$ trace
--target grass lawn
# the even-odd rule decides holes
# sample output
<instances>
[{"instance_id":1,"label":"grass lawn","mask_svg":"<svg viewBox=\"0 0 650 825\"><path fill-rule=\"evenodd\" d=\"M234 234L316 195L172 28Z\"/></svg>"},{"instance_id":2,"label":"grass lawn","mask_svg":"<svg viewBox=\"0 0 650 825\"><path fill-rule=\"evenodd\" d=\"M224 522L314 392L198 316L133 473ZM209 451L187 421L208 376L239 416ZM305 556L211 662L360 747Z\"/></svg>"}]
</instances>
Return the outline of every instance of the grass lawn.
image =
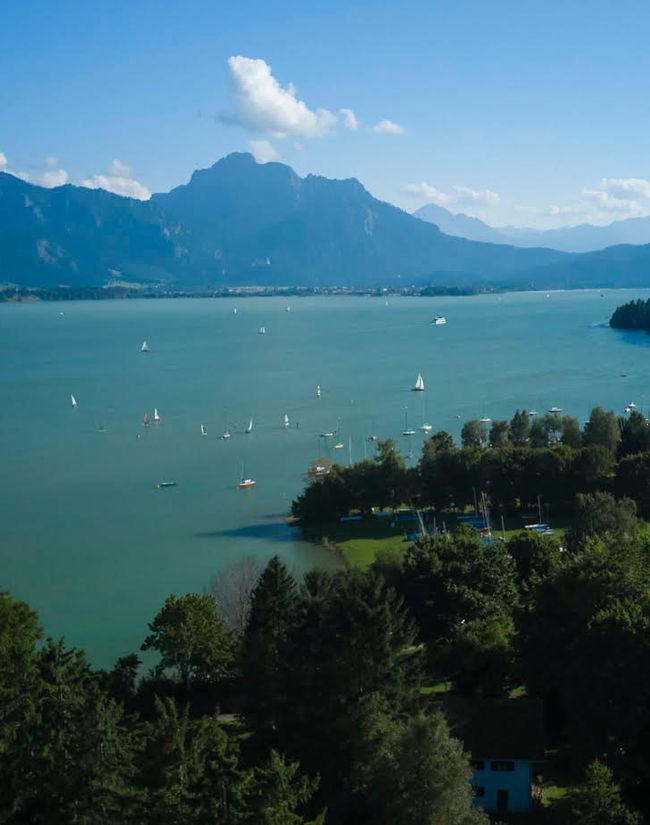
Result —
<instances>
[{"instance_id":1,"label":"grass lawn","mask_svg":"<svg viewBox=\"0 0 650 825\"><path fill-rule=\"evenodd\" d=\"M381 551L392 550L403 552L408 545L404 538L405 533L418 528L412 522L398 523L391 528L391 519L365 515L360 521L332 522L303 529L304 537L309 541L331 543L348 564L365 569L369 567ZM523 530L522 520L517 517L505 518L505 537L509 539ZM444 524L448 530L453 530L460 524L456 513L446 513L438 517L438 525ZM556 537L563 538L569 523L568 519L559 519L550 521ZM494 537L501 537L500 519L494 517L493 532Z\"/></svg>"}]
</instances>

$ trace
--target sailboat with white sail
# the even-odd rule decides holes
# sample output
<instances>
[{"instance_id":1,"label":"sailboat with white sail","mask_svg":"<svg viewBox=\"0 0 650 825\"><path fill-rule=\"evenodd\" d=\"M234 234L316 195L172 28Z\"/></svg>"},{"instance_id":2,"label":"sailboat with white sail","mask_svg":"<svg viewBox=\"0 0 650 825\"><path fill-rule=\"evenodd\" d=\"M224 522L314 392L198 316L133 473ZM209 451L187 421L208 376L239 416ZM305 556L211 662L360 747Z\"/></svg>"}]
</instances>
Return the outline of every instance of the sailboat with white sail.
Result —
<instances>
[{"instance_id":1,"label":"sailboat with white sail","mask_svg":"<svg viewBox=\"0 0 650 825\"><path fill-rule=\"evenodd\" d=\"M158 422L162 419L161 418L157 409L158 408L154 408L153 419L154 422Z\"/></svg>"},{"instance_id":2,"label":"sailboat with white sail","mask_svg":"<svg viewBox=\"0 0 650 825\"><path fill-rule=\"evenodd\" d=\"M205 424L201 424L200 427L200 431L202 436L207 436L208 432L207 433L207 428Z\"/></svg>"},{"instance_id":3,"label":"sailboat with white sail","mask_svg":"<svg viewBox=\"0 0 650 825\"><path fill-rule=\"evenodd\" d=\"M320 385L317 385L316 390L316 397L319 398L321 397L321 389Z\"/></svg>"},{"instance_id":4,"label":"sailboat with white sail","mask_svg":"<svg viewBox=\"0 0 650 825\"><path fill-rule=\"evenodd\" d=\"M144 340L141 346L141 351L142 353L146 353L149 352L149 348L148 344L146 340Z\"/></svg>"},{"instance_id":5,"label":"sailboat with white sail","mask_svg":"<svg viewBox=\"0 0 650 825\"><path fill-rule=\"evenodd\" d=\"M227 418L227 416L224 416L224 431L221 437L223 441L224 440L227 440L231 438L231 435L228 429Z\"/></svg>"},{"instance_id":6,"label":"sailboat with white sail","mask_svg":"<svg viewBox=\"0 0 650 825\"><path fill-rule=\"evenodd\" d=\"M427 434L431 432L433 428L431 424L425 422L425 408L424 399L423 397L422 412L422 423L419 428L420 432Z\"/></svg>"},{"instance_id":7,"label":"sailboat with white sail","mask_svg":"<svg viewBox=\"0 0 650 825\"><path fill-rule=\"evenodd\" d=\"M248 434L253 432L253 418L251 417L247 426L244 432Z\"/></svg>"},{"instance_id":8,"label":"sailboat with white sail","mask_svg":"<svg viewBox=\"0 0 650 825\"><path fill-rule=\"evenodd\" d=\"M70 401L72 408L76 409L78 407L78 403L74 395L70 393Z\"/></svg>"},{"instance_id":9,"label":"sailboat with white sail","mask_svg":"<svg viewBox=\"0 0 650 825\"><path fill-rule=\"evenodd\" d=\"M415 384L412 388L413 391L424 391L425 388L423 378L420 372L418 375Z\"/></svg>"},{"instance_id":10,"label":"sailboat with white sail","mask_svg":"<svg viewBox=\"0 0 650 825\"><path fill-rule=\"evenodd\" d=\"M290 425L288 414L285 413L283 419L283 427L284 429L288 429Z\"/></svg>"}]
</instances>

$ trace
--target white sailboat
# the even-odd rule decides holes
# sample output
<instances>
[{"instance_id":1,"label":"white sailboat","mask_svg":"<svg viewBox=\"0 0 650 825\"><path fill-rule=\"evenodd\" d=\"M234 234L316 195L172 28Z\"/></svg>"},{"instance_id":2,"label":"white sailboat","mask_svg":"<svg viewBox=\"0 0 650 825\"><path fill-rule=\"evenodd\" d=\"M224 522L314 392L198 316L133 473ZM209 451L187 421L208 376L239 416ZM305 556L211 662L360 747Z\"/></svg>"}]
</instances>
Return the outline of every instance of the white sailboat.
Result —
<instances>
[{"instance_id":1,"label":"white sailboat","mask_svg":"<svg viewBox=\"0 0 650 825\"><path fill-rule=\"evenodd\" d=\"M288 414L284 413L283 424L283 428L288 429L290 424Z\"/></svg>"},{"instance_id":2,"label":"white sailboat","mask_svg":"<svg viewBox=\"0 0 650 825\"><path fill-rule=\"evenodd\" d=\"M227 416L225 416L224 419L224 431L221 437L223 439L221 440L226 440L230 439L231 435L228 429L227 420Z\"/></svg>"},{"instance_id":3,"label":"white sailboat","mask_svg":"<svg viewBox=\"0 0 650 825\"><path fill-rule=\"evenodd\" d=\"M266 327L262 326L261 328L260 326L259 333L261 335L265 335L266 333Z\"/></svg>"},{"instance_id":4,"label":"white sailboat","mask_svg":"<svg viewBox=\"0 0 650 825\"><path fill-rule=\"evenodd\" d=\"M316 397L319 398L321 397L321 389L320 385L317 385L316 390Z\"/></svg>"},{"instance_id":5,"label":"white sailboat","mask_svg":"<svg viewBox=\"0 0 650 825\"><path fill-rule=\"evenodd\" d=\"M240 481L238 486L241 489L249 488L255 486L256 483L254 479L244 477L244 465L242 462Z\"/></svg>"},{"instance_id":6,"label":"white sailboat","mask_svg":"<svg viewBox=\"0 0 650 825\"><path fill-rule=\"evenodd\" d=\"M141 352L145 353L149 352L149 348L148 344L146 340L144 340L141 346Z\"/></svg>"},{"instance_id":7,"label":"white sailboat","mask_svg":"<svg viewBox=\"0 0 650 825\"><path fill-rule=\"evenodd\" d=\"M251 417L247 426L245 430L246 433L251 433L253 430L253 418Z\"/></svg>"},{"instance_id":8,"label":"white sailboat","mask_svg":"<svg viewBox=\"0 0 650 825\"><path fill-rule=\"evenodd\" d=\"M153 419L154 422L158 422L162 419L161 418L157 409L158 408L154 408Z\"/></svg>"},{"instance_id":9,"label":"white sailboat","mask_svg":"<svg viewBox=\"0 0 650 825\"><path fill-rule=\"evenodd\" d=\"M446 318L443 316L435 316L432 322L433 325L444 325L448 322L446 322Z\"/></svg>"},{"instance_id":10,"label":"white sailboat","mask_svg":"<svg viewBox=\"0 0 650 825\"><path fill-rule=\"evenodd\" d=\"M415 384L412 388L413 391L424 391L425 388L423 378L420 372L418 375Z\"/></svg>"},{"instance_id":11,"label":"white sailboat","mask_svg":"<svg viewBox=\"0 0 650 825\"><path fill-rule=\"evenodd\" d=\"M72 408L77 408L78 404L76 399L74 395L72 394L70 394L70 400Z\"/></svg>"},{"instance_id":12,"label":"white sailboat","mask_svg":"<svg viewBox=\"0 0 650 825\"><path fill-rule=\"evenodd\" d=\"M402 435L406 436L410 436L415 435L416 430L409 428L408 422L408 408L405 411L405 426Z\"/></svg>"},{"instance_id":13,"label":"white sailboat","mask_svg":"<svg viewBox=\"0 0 650 825\"><path fill-rule=\"evenodd\" d=\"M207 428L205 424L201 424L200 427L200 431L202 436L207 436Z\"/></svg>"}]
</instances>

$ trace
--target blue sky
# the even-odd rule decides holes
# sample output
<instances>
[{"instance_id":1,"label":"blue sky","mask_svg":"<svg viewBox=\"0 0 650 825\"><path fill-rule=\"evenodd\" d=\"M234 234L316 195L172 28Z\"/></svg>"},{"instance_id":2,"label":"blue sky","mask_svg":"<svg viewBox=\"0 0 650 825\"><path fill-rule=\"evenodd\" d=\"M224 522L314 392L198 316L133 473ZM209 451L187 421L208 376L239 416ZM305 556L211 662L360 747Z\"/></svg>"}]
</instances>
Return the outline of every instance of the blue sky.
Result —
<instances>
[{"instance_id":1,"label":"blue sky","mask_svg":"<svg viewBox=\"0 0 650 825\"><path fill-rule=\"evenodd\" d=\"M231 151L254 149L260 159L276 157L303 174L311 172L332 177L358 177L373 194L411 211L427 200L501 224L553 226L650 214L650 50L647 46L650 6L643 2L484 2L309 2L172 2L143 0L52 3L10 0L3 12L3 47L0 51L0 162L4 169L50 186L65 181L108 188L141 197L184 183L195 168L204 167Z\"/></svg>"}]
</instances>

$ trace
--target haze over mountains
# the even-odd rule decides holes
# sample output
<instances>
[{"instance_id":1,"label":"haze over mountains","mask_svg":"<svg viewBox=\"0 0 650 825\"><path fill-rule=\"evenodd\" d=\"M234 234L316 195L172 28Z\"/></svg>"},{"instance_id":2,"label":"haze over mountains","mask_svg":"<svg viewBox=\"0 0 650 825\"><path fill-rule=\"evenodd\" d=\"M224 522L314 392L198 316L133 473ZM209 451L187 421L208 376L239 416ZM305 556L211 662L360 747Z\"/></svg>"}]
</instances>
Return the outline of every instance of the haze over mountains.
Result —
<instances>
[{"instance_id":1,"label":"haze over mountains","mask_svg":"<svg viewBox=\"0 0 650 825\"><path fill-rule=\"evenodd\" d=\"M493 227L476 218L461 213L455 214L436 204L431 203L423 206L413 213L417 217L438 226L442 232L450 235L478 241L513 245L521 247L545 247L567 252L589 252L620 244L650 244L650 217L631 218L616 221L604 226L584 224L547 230L540 230L507 226L503 227Z\"/></svg>"},{"instance_id":2,"label":"haze over mountains","mask_svg":"<svg viewBox=\"0 0 650 825\"><path fill-rule=\"evenodd\" d=\"M416 283L441 285L574 286L641 285L649 282L650 247L620 247L591 255L572 255L546 248L529 248L471 240L446 234L434 226L370 195L356 179L334 180L312 175L301 178L289 167L279 163L258 164L250 154L235 153L192 175L190 183L142 201L69 185L50 189L34 186L8 174L0 174L0 281L28 286L100 286L115 280L164 284L178 289L205 288L232 285L385 286Z\"/></svg>"}]
</instances>

